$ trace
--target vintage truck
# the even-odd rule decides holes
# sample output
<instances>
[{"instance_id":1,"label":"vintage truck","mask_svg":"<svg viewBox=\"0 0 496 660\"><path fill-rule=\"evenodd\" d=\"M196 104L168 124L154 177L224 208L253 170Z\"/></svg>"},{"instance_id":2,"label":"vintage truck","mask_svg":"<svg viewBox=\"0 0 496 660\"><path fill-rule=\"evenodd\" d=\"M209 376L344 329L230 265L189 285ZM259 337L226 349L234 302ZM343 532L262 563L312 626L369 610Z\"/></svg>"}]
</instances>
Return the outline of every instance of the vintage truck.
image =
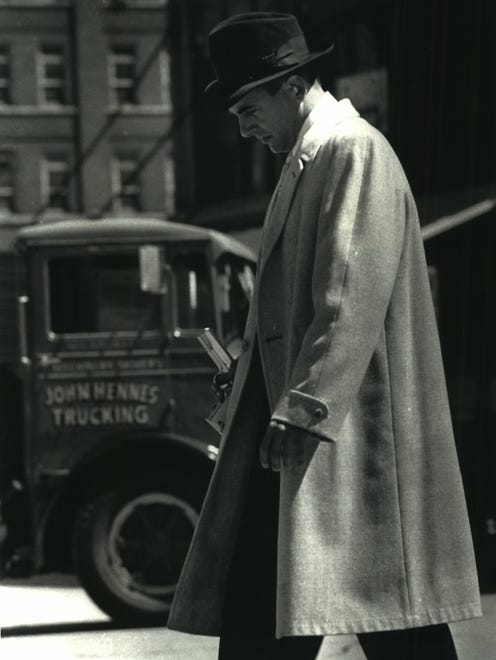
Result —
<instances>
[{"instance_id":1,"label":"vintage truck","mask_svg":"<svg viewBox=\"0 0 496 660\"><path fill-rule=\"evenodd\" d=\"M223 233L157 219L77 219L21 227L0 226L0 397L1 563L3 575L54 570L75 571L90 596L108 615L120 621L164 622L217 453L218 435L205 421L215 399L210 385L215 368L197 340L201 329L210 326L234 356L242 349L242 334L253 283L255 260L251 250Z\"/></svg>"}]
</instances>

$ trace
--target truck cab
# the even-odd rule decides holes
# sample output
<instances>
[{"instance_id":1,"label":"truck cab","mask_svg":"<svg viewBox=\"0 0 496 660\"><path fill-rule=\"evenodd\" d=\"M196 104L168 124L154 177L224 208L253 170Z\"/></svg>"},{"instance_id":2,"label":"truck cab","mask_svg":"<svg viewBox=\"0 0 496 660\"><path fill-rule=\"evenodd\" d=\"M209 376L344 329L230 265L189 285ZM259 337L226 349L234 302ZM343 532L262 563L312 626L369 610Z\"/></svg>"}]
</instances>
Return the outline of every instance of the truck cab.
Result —
<instances>
[{"instance_id":1,"label":"truck cab","mask_svg":"<svg viewBox=\"0 0 496 660\"><path fill-rule=\"evenodd\" d=\"M2 514L7 535L3 550L4 571L15 565L21 555L37 571L52 569L75 570L83 586L98 605L113 618L128 621L165 620L217 453L219 436L205 421L215 401L210 384L215 369L196 337L206 326L211 328L235 358L239 352L254 278L254 254L242 244L218 232L161 220L108 219L97 221L80 219L20 228L9 252L11 285L3 301L5 308L16 309L16 319L11 324L19 340L16 355L1 350L0 387L10 393L9 409L0 413L6 460L2 470Z\"/></svg>"}]
</instances>

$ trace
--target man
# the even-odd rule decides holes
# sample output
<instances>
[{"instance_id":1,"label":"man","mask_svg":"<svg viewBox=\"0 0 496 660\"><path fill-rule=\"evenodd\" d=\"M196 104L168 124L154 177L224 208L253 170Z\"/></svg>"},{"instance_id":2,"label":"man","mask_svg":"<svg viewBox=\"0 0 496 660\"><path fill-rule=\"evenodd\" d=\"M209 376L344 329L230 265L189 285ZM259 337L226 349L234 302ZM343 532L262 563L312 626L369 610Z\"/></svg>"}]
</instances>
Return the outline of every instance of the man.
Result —
<instances>
[{"instance_id":1,"label":"man","mask_svg":"<svg viewBox=\"0 0 496 660\"><path fill-rule=\"evenodd\" d=\"M210 51L218 77L206 90L209 101L226 108L238 118L241 135L258 139L276 153L289 154L265 219L256 285L230 399L228 417L215 470L169 618L170 628L206 635L220 635L219 659L316 658L323 635L356 633L368 659L450 660L457 657L446 622L480 616L480 602L471 539L451 426L436 324L415 204L402 168L386 139L359 116L348 100L337 101L323 90L314 72L333 50L310 54L296 18L286 14L254 13L236 16L218 25L210 35Z\"/></svg>"}]
</instances>

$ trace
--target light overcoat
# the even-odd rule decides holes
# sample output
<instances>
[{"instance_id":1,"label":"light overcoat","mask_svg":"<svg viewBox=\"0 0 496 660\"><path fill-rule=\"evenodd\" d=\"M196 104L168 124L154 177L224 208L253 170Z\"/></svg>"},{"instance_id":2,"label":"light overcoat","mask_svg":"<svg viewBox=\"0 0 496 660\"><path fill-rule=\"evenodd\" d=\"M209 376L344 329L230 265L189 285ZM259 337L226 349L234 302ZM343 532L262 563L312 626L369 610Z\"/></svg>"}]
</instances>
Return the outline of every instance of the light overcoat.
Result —
<instances>
[{"instance_id":1,"label":"light overcoat","mask_svg":"<svg viewBox=\"0 0 496 660\"><path fill-rule=\"evenodd\" d=\"M258 458L257 393L244 390L257 341L272 415L306 432L307 458L304 466L282 468L278 539L277 636L351 633L420 626L480 616L480 603L471 536L451 424L435 316L416 207L403 170L386 139L358 115L347 99L339 102L327 93L308 117L287 160L266 216L257 280L219 456L169 618L169 628L205 635L220 634L224 588L251 463Z\"/></svg>"}]
</instances>

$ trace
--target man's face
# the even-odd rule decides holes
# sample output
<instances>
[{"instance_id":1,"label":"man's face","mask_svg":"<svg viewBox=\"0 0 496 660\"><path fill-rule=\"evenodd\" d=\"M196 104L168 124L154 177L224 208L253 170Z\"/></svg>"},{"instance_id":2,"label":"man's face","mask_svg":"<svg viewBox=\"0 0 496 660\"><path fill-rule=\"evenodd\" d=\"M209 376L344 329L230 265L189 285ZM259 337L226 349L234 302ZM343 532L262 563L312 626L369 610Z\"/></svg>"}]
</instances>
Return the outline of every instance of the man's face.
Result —
<instances>
[{"instance_id":1,"label":"man's face","mask_svg":"<svg viewBox=\"0 0 496 660\"><path fill-rule=\"evenodd\" d=\"M241 135L246 138L254 137L270 148L273 153L288 153L294 145L301 125L301 118L299 112L300 105L285 81L279 90L273 94L269 93L264 86L257 87L250 91L229 108L230 112L237 116Z\"/></svg>"}]
</instances>

